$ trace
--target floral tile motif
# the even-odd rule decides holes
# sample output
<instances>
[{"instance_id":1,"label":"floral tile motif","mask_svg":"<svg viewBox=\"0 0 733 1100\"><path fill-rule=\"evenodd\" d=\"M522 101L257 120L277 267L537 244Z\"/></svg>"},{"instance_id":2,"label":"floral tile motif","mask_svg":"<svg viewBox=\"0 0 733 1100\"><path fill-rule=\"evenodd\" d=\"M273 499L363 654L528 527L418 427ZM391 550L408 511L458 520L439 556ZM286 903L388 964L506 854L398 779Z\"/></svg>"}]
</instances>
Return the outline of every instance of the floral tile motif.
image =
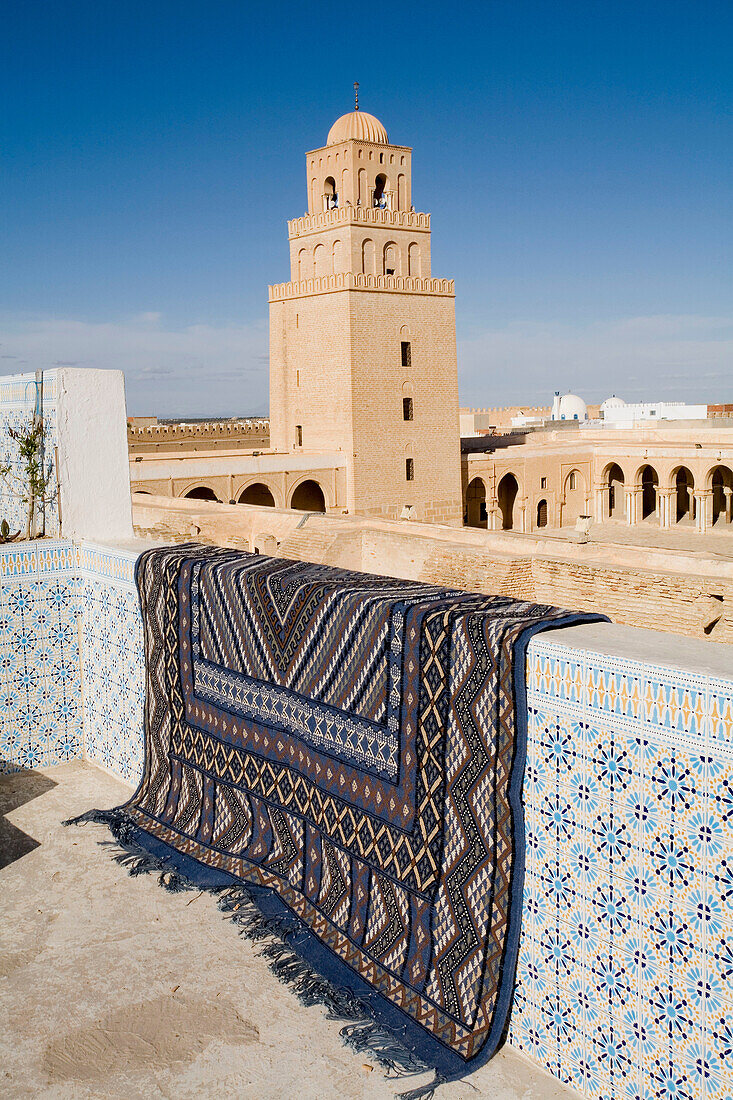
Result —
<instances>
[{"instance_id":1,"label":"floral tile motif","mask_svg":"<svg viewBox=\"0 0 733 1100\"><path fill-rule=\"evenodd\" d=\"M530 718L525 813L533 870L525 884L525 914L533 929L529 981L513 1011L511 1041L586 1097L710 1100L733 1097L733 683L688 675L676 670L576 650L545 639L529 644L528 675L534 718ZM584 670L584 692L571 683L578 668Z\"/></svg>"}]
</instances>

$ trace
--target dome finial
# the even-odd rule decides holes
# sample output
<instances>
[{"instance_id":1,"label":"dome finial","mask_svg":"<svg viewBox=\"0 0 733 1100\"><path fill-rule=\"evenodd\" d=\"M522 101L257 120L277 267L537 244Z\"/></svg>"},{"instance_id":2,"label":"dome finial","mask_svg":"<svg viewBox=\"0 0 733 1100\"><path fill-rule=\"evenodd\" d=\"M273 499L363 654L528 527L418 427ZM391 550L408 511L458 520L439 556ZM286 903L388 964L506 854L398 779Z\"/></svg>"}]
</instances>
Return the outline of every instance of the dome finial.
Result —
<instances>
[{"instance_id":1,"label":"dome finial","mask_svg":"<svg viewBox=\"0 0 733 1100\"><path fill-rule=\"evenodd\" d=\"M354 82L353 87L354 87L355 101L355 111L359 110L358 94L359 86L359 82Z\"/></svg>"}]
</instances>

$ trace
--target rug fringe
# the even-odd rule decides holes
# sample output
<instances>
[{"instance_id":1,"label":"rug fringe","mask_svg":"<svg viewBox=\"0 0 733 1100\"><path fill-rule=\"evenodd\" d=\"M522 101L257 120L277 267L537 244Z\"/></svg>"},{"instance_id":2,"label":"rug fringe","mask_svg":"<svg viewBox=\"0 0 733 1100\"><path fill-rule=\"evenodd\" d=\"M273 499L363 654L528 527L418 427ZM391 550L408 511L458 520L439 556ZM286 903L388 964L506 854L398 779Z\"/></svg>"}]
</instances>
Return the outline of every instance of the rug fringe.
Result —
<instances>
[{"instance_id":1,"label":"rug fringe","mask_svg":"<svg viewBox=\"0 0 733 1100\"><path fill-rule=\"evenodd\" d=\"M300 1003L307 1007L318 1005L325 1007L328 1019L347 1022L340 1030L342 1041L353 1050L372 1056L387 1072L387 1077L405 1077L427 1072L433 1068L396 1038L394 1034L375 1020L368 1004L353 992L322 977L288 943L302 927L296 915L267 917L260 910L252 891L244 883L229 887L204 887L203 891L215 896L219 910L238 927L239 934L256 943L267 940L257 954L268 960L268 968L280 982L288 986ZM201 890L200 886L173 868L167 858L153 855L135 840L136 827L123 810L91 810L62 822L63 825L105 824L110 830L115 841L101 841L101 846L118 849L111 856L133 876L158 873L159 885L170 892ZM436 1071L432 1083L399 1094L396 1100L433 1100L436 1088L447 1079Z\"/></svg>"}]
</instances>

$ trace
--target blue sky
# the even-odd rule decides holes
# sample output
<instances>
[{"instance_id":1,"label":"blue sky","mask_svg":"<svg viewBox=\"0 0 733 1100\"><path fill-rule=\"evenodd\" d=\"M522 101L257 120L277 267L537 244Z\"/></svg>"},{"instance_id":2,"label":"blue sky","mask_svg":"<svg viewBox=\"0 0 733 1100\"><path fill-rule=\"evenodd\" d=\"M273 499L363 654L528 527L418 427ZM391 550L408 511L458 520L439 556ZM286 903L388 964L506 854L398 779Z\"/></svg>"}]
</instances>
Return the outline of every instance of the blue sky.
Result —
<instances>
[{"instance_id":1,"label":"blue sky","mask_svg":"<svg viewBox=\"0 0 733 1100\"><path fill-rule=\"evenodd\" d=\"M728 0L496 2L355 7L222 0L126 3L28 0L4 6L0 64L0 371L11 372L65 363L124 368L131 413L218 415L267 411L267 284L288 278L287 221L306 209L304 151L324 143L331 121L352 106L352 81L361 83L361 106L383 120L392 141L413 146L413 200L433 215L433 272L456 280L460 390L464 404L544 403L554 388L575 390L594 401L613 391L629 399L733 400L733 64L733 4Z\"/></svg>"}]
</instances>

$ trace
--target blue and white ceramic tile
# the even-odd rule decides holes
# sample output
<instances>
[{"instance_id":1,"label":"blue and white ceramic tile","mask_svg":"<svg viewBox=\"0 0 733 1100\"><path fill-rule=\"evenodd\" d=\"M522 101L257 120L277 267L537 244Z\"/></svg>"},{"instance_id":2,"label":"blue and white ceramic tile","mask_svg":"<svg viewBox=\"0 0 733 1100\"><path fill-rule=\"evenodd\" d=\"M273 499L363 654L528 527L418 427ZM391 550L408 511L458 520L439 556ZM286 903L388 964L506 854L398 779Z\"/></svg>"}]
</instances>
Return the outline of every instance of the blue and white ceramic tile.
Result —
<instances>
[{"instance_id":1,"label":"blue and white ceramic tile","mask_svg":"<svg viewBox=\"0 0 733 1100\"><path fill-rule=\"evenodd\" d=\"M586 1097L710 1100L733 1099L733 681L688 675L674 669L580 651L543 638L530 644L527 661L529 717L525 813L532 871L525 880L524 919L528 933L519 947L523 995L514 1005L509 1040Z\"/></svg>"}]
</instances>

